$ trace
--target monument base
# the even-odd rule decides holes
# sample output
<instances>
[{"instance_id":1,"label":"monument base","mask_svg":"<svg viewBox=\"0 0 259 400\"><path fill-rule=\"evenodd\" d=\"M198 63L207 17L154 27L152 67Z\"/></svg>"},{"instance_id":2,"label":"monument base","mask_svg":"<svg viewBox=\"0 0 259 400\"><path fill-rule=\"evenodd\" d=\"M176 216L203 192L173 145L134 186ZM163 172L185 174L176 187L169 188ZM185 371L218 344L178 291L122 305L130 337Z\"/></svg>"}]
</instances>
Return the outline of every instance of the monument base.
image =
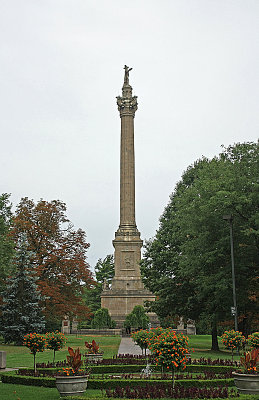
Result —
<instances>
[{"instance_id":1,"label":"monument base","mask_svg":"<svg viewBox=\"0 0 259 400\"><path fill-rule=\"evenodd\" d=\"M155 301L155 296L146 289L132 290L127 290L127 291L116 289L103 290L101 297L101 308L107 308L111 317L116 323L116 328L123 328L125 320L128 314L132 311L135 306L140 305L144 306L145 301ZM156 313L147 313L152 327L155 327L159 325L159 323Z\"/></svg>"}]
</instances>

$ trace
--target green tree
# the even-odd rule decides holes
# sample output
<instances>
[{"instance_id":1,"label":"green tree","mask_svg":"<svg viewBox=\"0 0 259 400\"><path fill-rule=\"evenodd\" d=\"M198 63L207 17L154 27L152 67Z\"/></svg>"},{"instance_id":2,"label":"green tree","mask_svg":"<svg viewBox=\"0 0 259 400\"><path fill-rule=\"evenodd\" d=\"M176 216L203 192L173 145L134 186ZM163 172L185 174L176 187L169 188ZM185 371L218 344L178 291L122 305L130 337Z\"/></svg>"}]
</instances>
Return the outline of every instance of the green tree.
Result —
<instances>
[{"instance_id":1,"label":"green tree","mask_svg":"<svg viewBox=\"0 0 259 400\"><path fill-rule=\"evenodd\" d=\"M161 218L159 228L154 239L146 243L144 257L141 268L145 285L157 295L158 299L153 306L153 310L163 317L170 312L197 320L205 313L210 321L212 333L212 349L218 349L217 334L217 326L219 322L229 318L232 301L232 285L229 234L229 226L222 220L223 215L230 214L234 216L234 236L237 298L240 328L247 332L252 326L258 305L258 281L256 277L258 269L259 221L258 143L243 143L225 148L221 154L211 160L204 158L196 162L188 168L177 185Z\"/></svg>"},{"instance_id":2,"label":"green tree","mask_svg":"<svg viewBox=\"0 0 259 400\"><path fill-rule=\"evenodd\" d=\"M108 255L102 260L103 259L99 258L95 267L95 274L97 282L102 284L106 282L106 284L111 284L113 278L115 273L114 266L114 259L113 255Z\"/></svg>"},{"instance_id":3,"label":"green tree","mask_svg":"<svg viewBox=\"0 0 259 400\"><path fill-rule=\"evenodd\" d=\"M7 277L14 272L15 265L12 261L14 254L14 243L9 236L9 230L12 216L11 207L9 200L10 195L5 193L0 196L0 297L5 287L5 282Z\"/></svg>"},{"instance_id":4,"label":"green tree","mask_svg":"<svg viewBox=\"0 0 259 400\"><path fill-rule=\"evenodd\" d=\"M22 344L24 335L33 332L42 332L46 328L41 306L42 299L36 284L37 279L34 274L30 259L31 255L27 248L27 244L24 238L18 243L18 246L16 262L18 274L8 280L6 289L3 293L3 299L1 323L1 329L0 331L6 343L14 342L17 344Z\"/></svg>"},{"instance_id":5,"label":"green tree","mask_svg":"<svg viewBox=\"0 0 259 400\"><path fill-rule=\"evenodd\" d=\"M99 309L101 308L101 295L104 284L110 285L115 272L114 269L114 259L113 255L107 255L103 260L99 258L95 266L94 270L96 278L96 281L92 283L92 285L84 290L83 298L85 303L89 308L93 314Z\"/></svg>"},{"instance_id":6,"label":"green tree","mask_svg":"<svg viewBox=\"0 0 259 400\"><path fill-rule=\"evenodd\" d=\"M127 328L132 328L145 329L148 327L149 319L147 315L146 314L144 307L140 305L136 305L133 309L131 313L127 315L125 320L124 325Z\"/></svg>"},{"instance_id":7,"label":"green tree","mask_svg":"<svg viewBox=\"0 0 259 400\"><path fill-rule=\"evenodd\" d=\"M104 308L101 308L95 312L94 317L91 323L91 327L94 329L98 329L115 328L116 324L115 321L112 320L109 314L108 309Z\"/></svg>"}]
</instances>

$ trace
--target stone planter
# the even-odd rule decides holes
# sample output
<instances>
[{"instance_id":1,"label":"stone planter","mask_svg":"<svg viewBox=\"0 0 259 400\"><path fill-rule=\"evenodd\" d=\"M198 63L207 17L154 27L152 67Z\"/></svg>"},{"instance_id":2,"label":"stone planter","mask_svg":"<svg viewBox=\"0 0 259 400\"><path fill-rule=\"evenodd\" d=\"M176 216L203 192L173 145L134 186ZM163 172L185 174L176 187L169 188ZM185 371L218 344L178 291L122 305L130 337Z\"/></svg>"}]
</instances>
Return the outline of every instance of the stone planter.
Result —
<instances>
[{"instance_id":1,"label":"stone planter","mask_svg":"<svg viewBox=\"0 0 259 400\"><path fill-rule=\"evenodd\" d=\"M103 359L103 355L102 353L96 354L87 353L85 354L86 360L90 363L97 363L98 361L102 361Z\"/></svg>"},{"instance_id":2,"label":"stone planter","mask_svg":"<svg viewBox=\"0 0 259 400\"><path fill-rule=\"evenodd\" d=\"M235 372L233 372L234 382L239 392L243 394L258 394L259 397L259 374L246 374Z\"/></svg>"},{"instance_id":3,"label":"stone planter","mask_svg":"<svg viewBox=\"0 0 259 400\"><path fill-rule=\"evenodd\" d=\"M85 391L87 386L88 376L56 376L56 386L59 392L61 397L70 396L77 396L82 395Z\"/></svg>"}]
</instances>

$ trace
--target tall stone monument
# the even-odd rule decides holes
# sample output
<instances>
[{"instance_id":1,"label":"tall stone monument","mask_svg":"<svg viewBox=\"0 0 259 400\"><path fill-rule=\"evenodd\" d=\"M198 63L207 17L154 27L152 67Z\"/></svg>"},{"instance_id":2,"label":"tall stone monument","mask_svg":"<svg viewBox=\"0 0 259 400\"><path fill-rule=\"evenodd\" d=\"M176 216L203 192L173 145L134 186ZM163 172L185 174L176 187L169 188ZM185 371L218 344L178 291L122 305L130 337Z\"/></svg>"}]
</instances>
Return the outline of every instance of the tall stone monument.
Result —
<instances>
[{"instance_id":1,"label":"tall stone monument","mask_svg":"<svg viewBox=\"0 0 259 400\"><path fill-rule=\"evenodd\" d=\"M133 69L125 66L124 83L122 89L122 96L117 96L117 103L121 121L121 137L120 160L120 224L113 241L115 266L115 275L113 279L111 288L104 286L101 296L101 306L108 309L111 316L116 322L118 327L122 327L126 317L133 309L135 305L144 305L144 301L154 301L155 297L152 293L145 289L141 279L139 263L141 259L141 249L143 242L140 237L140 233L137 228L135 217L135 167L134 144L134 117L138 107L137 96L132 96L132 88L129 83L129 72ZM150 314L151 320L156 321L156 314Z\"/></svg>"}]
</instances>

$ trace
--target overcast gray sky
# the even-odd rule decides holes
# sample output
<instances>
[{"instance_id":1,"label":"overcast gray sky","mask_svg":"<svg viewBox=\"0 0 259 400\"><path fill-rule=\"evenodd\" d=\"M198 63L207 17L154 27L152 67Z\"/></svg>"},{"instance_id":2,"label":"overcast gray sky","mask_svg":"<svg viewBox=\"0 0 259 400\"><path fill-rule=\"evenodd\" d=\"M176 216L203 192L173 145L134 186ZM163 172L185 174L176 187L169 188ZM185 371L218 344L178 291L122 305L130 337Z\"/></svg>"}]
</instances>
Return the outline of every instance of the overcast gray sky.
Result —
<instances>
[{"instance_id":1,"label":"overcast gray sky","mask_svg":"<svg viewBox=\"0 0 259 400\"><path fill-rule=\"evenodd\" d=\"M240 142L257 140L259 124L258 102L259 84L259 0L254 0L0 0L0 108L1 112L0 125L1 138L0 159L1 172L0 193L10 193L14 207L24 195L36 201L59 199L66 203L68 216L75 226L85 230L91 246L88 253L88 261L93 268L97 260L113 252L112 241L119 222L119 166L120 120L115 98L121 93L125 63L134 69L130 72L130 82L140 105L135 117L136 201L137 224L144 240L154 236L160 216L169 200L169 196L184 170L202 155L212 157L220 152L221 146Z\"/></svg>"}]
</instances>

